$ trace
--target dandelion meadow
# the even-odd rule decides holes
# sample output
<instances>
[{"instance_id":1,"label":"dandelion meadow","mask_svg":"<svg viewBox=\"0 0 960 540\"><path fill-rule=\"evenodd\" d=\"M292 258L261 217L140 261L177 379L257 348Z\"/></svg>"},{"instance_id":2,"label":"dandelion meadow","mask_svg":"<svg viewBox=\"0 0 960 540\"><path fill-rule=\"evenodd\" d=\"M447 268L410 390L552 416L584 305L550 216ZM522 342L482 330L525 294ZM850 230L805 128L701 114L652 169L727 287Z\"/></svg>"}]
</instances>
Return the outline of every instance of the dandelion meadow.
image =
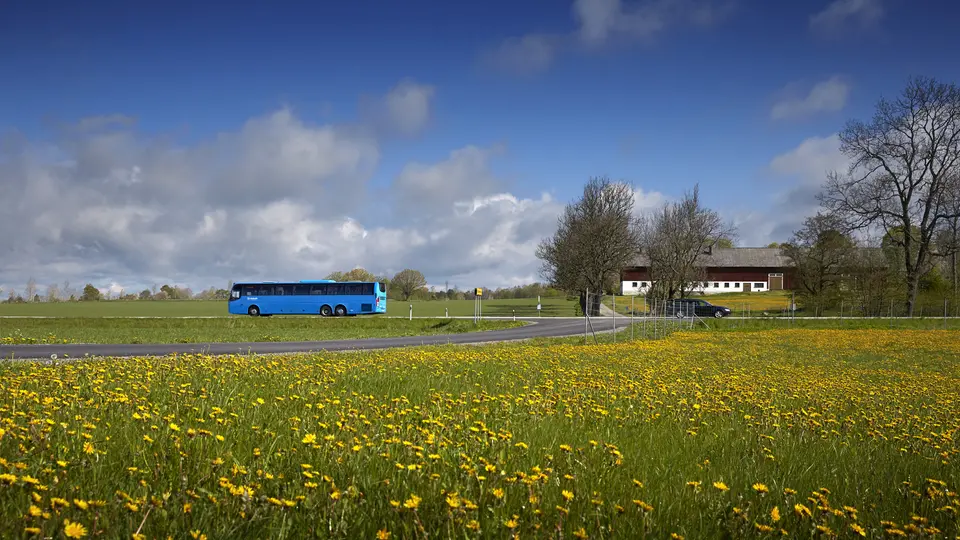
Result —
<instances>
[{"instance_id":1,"label":"dandelion meadow","mask_svg":"<svg viewBox=\"0 0 960 540\"><path fill-rule=\"evenodd\" d=\"M953 331L795 329L751 332L679 332L666 339L586 346L518 344L281 356L179 356L42 363L10 362L0 368L0 536L72 538L442 538L545 537L555 538L854 537L957 537L960 502L960 459L956 442L960 425L960 335Z\"/></svg>"}]
</instances>

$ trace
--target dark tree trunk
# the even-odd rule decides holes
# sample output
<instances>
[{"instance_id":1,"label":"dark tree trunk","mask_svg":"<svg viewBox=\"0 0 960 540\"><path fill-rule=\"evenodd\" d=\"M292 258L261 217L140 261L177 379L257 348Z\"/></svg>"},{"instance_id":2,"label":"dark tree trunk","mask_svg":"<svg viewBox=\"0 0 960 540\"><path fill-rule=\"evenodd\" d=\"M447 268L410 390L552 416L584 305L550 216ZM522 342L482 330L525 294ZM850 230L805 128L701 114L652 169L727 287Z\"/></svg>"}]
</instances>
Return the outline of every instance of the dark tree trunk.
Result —
<instances>
[{"instance_id":1,"label":"dark tree trunk","mask_svg":"<svg viewBox=\"0 0 960 540\"><path fill-rule=\"evenodd\" d=\"M586 292L580 292L579 303L582 313L586 314L589 313L589 316L594 317L600 316L601 295L594 293L590 293L590 305L588 309L586 296Z\"/></svg>"}]
</instances>

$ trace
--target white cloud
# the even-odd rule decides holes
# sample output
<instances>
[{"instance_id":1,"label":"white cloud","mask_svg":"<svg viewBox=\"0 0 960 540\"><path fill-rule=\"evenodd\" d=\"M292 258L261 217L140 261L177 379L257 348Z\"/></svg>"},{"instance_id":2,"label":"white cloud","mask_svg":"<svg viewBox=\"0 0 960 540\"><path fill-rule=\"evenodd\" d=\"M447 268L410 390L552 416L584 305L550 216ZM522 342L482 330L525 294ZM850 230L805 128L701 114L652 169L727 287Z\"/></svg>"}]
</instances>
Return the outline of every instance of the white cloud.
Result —
<instances>
[{"instance_id":1,"label":"white cloud","mask_svg":"<svg viewBox=\"0 0 960 540\"><path fill-rule=\"evenodd\" d=\"M790 85L783 92L783 97L771 108L771 119L778 120L804 117L821 112L835 112L843 109L847 102L850 91L850 84L843 78L839 76L834 76L812 86L805 96L797 96L796 85Z\"/></svg>"},{"instance_id":2,"label":"white cloud","mask_svg":"<svg viewBox=\"0 0 960 540\"><path fill-rule=\"evenodd\" d=\"M772 158L766 170L776 192L764 210L753 209L737 214L734 220L740 231L743 245L764 245L773 241L782 242L787 240L806 218L815 214L819 208L817 196L830 171L845 172L851 161L840 151L840 142L836 133L825 137L816 136L805 139L796 147Z\"/></svg>"},{"instance_id":3,"label":"white cloud","mask_svg":"<svg viewBox=\"0 0 960 540\"><path fill-rule=\"evenodd\" d=\"M432 103L437 90L431 85L417 83L414 79L406 78L397 83L385 96L374 98L364 98L361 103L361 112L374 127L384 135L398 135L407 137L418 135L430 124Z\"/></svg>"},{"instance_id":4,"label":"white cloud","mask_svg":"<svg viewBox=\"0 0 960 540\"><path fill-rule=\"evenodd\" d=\"M644 191L642 188L634 188L634 214L639 216L661 207L666 203L670 201L670 198L663 194L655 191L651 192Z\"/></svg>"},{"instance_id":5,"label":"white cloud","mask_svg":"<svg viewBox=\"0 0 960 540\"><path fill-rule=\"evenodd\" d=\"M848 22L860 25L862 27L869 27L875 25L885 14L882 0L834 0L822 10L810 16L809 23L811 30L817 33L825 35L837 35L850 29L846 26Z\"/></svg>"},{"instance_id":6,"label":"white cloud","mask_svg":"<svg viewBox=\"0 0 960 540\"><path fill-rule=\"evenodd\" d=\"M395 178L391 189L392 195L397 201L401 216L408 218L421 215L432 208L449 207L460 200L470 200L475 197L489 195L503 186L489 168L489 160L503 151L501 146L486 148L471 145L450 152L448 158L438 163L428 164L417 162L408 163Z\"/></svg>"},{"instance_id":7,"label":"white cloud","mask_svg":"<svg viewBox=\"0 0 960 540\"><path fill-rule=\"evenodd\" d=\"M185 147L141 134L130 122L93 120L79 122L91 129L65 128L51 141L30 141L20 133L0 140L0 189L7 204L0 216L0 229L18 233L0 235L0 288L21 292L31 276L43 292L48 284L69 281L75 294L88 282L102 290L134 292L168 283L200 290L241 279L308 279L359 266L388 276L406 267L421 269L431 283L452 282L462 287L514 285L538 279L535 248L542 238L552 234L563 205L547 195L527 199L510 193L509 186L492 172L491 163L505 150L500 146L462 146L437 163L410 162L394 179L390 197L379 197L367 184L380 161L380 144L367 125L310 125L287 108L248 120L240 128ZM656 195L640 192L638 201L656 200Z\"/></svg>"},{"instance_id":8,"label":"white cloud","mask_svg":"<svg viewBox=\"0 0 960 540\"><path fill-rule=\"evenodd\" d=\"M570 10L576 26L574 30L562 33L531 33L526 35L509 37L491 50L484 52L481 57L488 64L514 73L531 74L545 71L563 49L580 47L589 50L596 50L612 42L629 43L639 41L649 41L670 28L687 24L698 26L707 26L715 24L731 14L736 5L736 0L644 0L633 2L621 0L574 0Z\"/></svg>"}]
</instances>

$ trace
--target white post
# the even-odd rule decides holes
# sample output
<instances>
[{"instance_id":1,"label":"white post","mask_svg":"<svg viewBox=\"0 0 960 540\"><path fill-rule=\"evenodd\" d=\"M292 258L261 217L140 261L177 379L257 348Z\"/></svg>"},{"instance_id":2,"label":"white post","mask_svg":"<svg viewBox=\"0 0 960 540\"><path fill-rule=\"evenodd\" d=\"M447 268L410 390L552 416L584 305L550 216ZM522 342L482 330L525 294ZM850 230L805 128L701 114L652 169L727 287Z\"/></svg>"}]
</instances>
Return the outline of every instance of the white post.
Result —
<instances>
[{"instance_id":1,"label":"white post","mask_svg":"<svg viewBox=\"0 0 960 540\"><path fill-rule=\"evenodd\" d=\"M413 307L411 303L409 306L409 320L412 320L412 315Z\"/></svg>"},{"instance_id":2,"label":"white post","mask_svg":"<svg viewBox=\"0 0 960 540\"><path fill-rule=\"evenodd\" d=\"M445 308L445 317L448 318L449 318L448 308Z\"/></svg>"},{"instance_id":3,"label":"white post","mask_svg":"<svg viewBox=\"0 0 960 540\"><path fill-rule=\"evenodd\" d=\"M513 321L517 321L516 320L515 308L513 311Z\"/></svg>"}]
</instances>

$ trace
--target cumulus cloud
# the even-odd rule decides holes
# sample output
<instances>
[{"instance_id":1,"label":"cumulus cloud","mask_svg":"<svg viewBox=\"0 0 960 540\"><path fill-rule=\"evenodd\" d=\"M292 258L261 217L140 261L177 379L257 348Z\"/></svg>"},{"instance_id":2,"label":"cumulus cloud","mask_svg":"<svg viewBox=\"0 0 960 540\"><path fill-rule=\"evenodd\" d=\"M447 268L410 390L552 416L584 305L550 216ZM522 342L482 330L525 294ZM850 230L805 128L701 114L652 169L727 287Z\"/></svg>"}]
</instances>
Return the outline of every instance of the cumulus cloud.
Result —
<instances>
[{"instance_id":1,"label":"cumulus cloud","mask_svg":"<svg viewBox=\"0 0 960 540\"><path fill-rule=\"evenodd\" d=\"M446 159L440 162L431 164L412 162L404 166L392 184L391 197L396 201L400 216L406 219L428 214L432 208L450 207L459 201L489 195L502 188L503 184L490 170L490 159L504 151L502 146L487 148L471 145L451 151Z\"/></svg>"},{"instance_id":2,"label":"cumulus cloud","mask_svg":"<svg viewBox=\"0 0 960 540\"><path fill-rule=\"evenodd\" d=\"M840 150L840 142L836 133L828 136L816 136L805 139L797 147L776 156L769 162L766 172L775 193L766 209L743 212L735 216L735 223L738 227L745 245L764 245L772 241L785 242L802 223L805 218L815 214L819 208L817 196L829 173L833 171L842 173L847 171L851 161Z\"/></svg>"},{"instance_id":3,"label":"cumulus cloud","mask_svg":"<svg viewBox=\"0 0 960 540\"><path fill-rule=\"evenodd\" d=\"M843 31L848 31L850 25L857 25L861 28L870 27L878 23L885 13L882 0L834 0L822 10L810 16L809 25L812 31L821 35L828 35L833 36L838 35Z\"/></svg>"},{"instance_id":4,"label":"cumulus cloud","mask_svg":"<svg viewBox=\"0 0 960 540\"><path fill-rule=\"evenodd\" d=\"M770 115L773 120L780 120L806 117L821 112L834 112L842 110L846 105L850 92L850 83L840 76L834 76L812 86L804 95L800 95L799 85L790 85L781 92L783 96L772 106Z\"/></svg>"},{"instance_id":5,"label":"cumulus cloud","mask_svg":"<svg viewBox=\"0 0 960 540\"><path fill-rule=\"evenodd\" d=\"M0 225L7 234L0 236L0 288L21 291L32 276L42 292L47 285L68 280L76 293L88 282L105 291L137 291L166 283L198 290L246 279L309 279L358 266L387 276L407 267L421 269L433 284L449 280L463 287L512 285L539 279L535 248L540 239L552 233L563 204L546 195L520 198L490 168L504 147L464 146L436 163L411 162L396 175L387 197L377 197L378 206L370 206L377 192L368 185L380 162L380 141L363 125L313 125L299 118L292 109L282 109L248 120L237 131L221 133L195 144L180 145L140 133L131 122L92 119L61 129L51 141L33 141L18 132L0 138L0 189L6 203ZM656 195L643 193L643 201Z\"/></svg>"},{"instance_id":6,"label":"cumulus cloud","mask_svg":"<svg viewBox=\"0 0 960 540\"><path fill-rule=\"evenodd\" d=\"M435 96L436 90L434 86L417 82L409 77L397 83L385 96L373 98L366 98L362 100L361 109L370 124L374 126L384 135L414 136L419 134L425 130L431 120L432 101Z\"/></svg>"},{"instance_id":7,"label":"cumulus cloud","mask_svg":"<svg viewBox=\"0 0 960 540\"><path fill-rule=\"evenodd\" d=\"M576 27L568 32L554 33L533 32L525 35L508 37L492 49L483 52L481 58L486 64L515 73L532 74L545 71L564 49L596 50L610 43L628 43L640 41L650 41L670 28L683 25L708 26L722 21L732 13L736 5L736 0L646 0L636 1L614 0L574 0L570 10Z\"/></svg>"}]
</instances>

